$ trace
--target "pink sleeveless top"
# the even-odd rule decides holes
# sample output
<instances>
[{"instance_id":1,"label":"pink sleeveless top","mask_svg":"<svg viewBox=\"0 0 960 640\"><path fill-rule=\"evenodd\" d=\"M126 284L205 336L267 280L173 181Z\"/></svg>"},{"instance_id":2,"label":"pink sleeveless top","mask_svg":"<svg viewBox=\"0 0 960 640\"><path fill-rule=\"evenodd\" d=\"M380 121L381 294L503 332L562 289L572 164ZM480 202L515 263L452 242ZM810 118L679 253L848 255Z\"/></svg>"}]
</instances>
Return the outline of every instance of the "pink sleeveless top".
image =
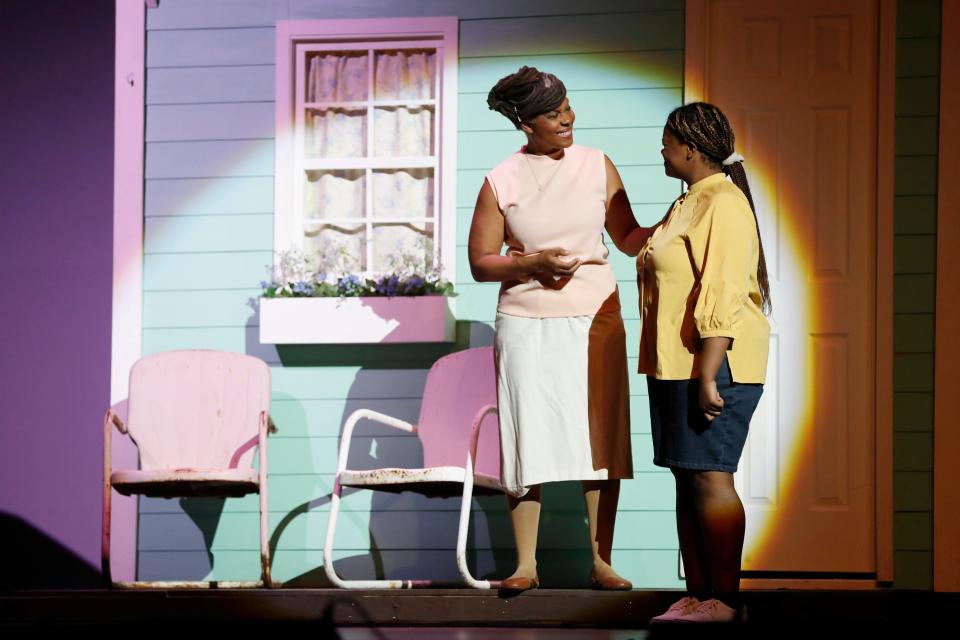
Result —
<instances>
[{"instance_id":1,"label":"pink sleeveless top","mask_svg":"<svg viewBox=\"0 0 960 640\"><path fill-rule=\"evenodd\" d=\"M505 220L505 240L508 255L526 255L557 247L568 250L568 259L579 258L584 262L571 278L559 280L547 279L503 282L497 310L505 314L528 317L556 317L597 314L604 305L603 312L619 310L604 304L616 289L615 275L607 260L609 252L603 241L606 207L606 175L604 154L599 150L572 144L561 160L517 152L491 170L486 176Z\"/></svg>"}]
</instances>

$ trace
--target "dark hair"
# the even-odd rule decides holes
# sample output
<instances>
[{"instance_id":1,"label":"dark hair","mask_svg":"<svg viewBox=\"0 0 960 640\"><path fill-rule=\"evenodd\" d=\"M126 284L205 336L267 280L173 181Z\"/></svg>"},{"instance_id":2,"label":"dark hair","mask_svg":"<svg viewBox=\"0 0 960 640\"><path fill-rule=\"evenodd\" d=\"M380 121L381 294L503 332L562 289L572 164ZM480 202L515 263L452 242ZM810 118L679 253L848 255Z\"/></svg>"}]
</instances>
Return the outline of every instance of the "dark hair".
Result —
<instances>
[{"instance_id":1,"label":"dark hair","mask_svg":"<svg viewBox=\"0 0 960 640\"><path fill-rule=\"evenodd\" d=\"M490 109L498 112L508 119L518 129L522 128L520 124L559 107L566 96L566 89L563 83L553 74L542 72L534 67L523 66L516 72L500 79L488 94L487 103Z\"/></svg>"},{"instance_id":2,"label":"dark hair","mask_svg":"<svg viewBox=\"0 0 960 640\"><path fill-rule=\"evenodd\" d=\"M759 255L757 278L761 294L763 311L769 312L771 308L768 276L755 206L745 172L741 160L727 165L722 164L734 151L735 136L728 120L718 107L704 102L695 102L674 109L667 118L666 128L681 142L695 146L708 162L723 170L746 196L757 224Z\"/></svg>"}]
</instances>

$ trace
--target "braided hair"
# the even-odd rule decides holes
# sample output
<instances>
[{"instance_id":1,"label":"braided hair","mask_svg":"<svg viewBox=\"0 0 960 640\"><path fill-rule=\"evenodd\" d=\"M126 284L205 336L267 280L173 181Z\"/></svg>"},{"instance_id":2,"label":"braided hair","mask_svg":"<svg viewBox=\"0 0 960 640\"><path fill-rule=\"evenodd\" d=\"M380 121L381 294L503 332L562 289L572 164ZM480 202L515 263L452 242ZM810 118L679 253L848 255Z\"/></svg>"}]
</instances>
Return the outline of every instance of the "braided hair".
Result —
<instances>
[{"instance_id":1,"label":"braided hair","mask_svg":"<svg viewBox=\"0 0 960 640\"><path fill-rule=\"evenodd\" d=\"M695 102L674 109L667 118L666 128L682 143L695 146L707 162L714 167L722 170L745 195L753 212L758 231L759 255L757 278L761 294L763 311L770 313L771 305L768 276L755 206L741 159L726 165L722 162L734 153L735 136L728 120L718 107L704 102Z\"/></svg>"},{"instance_id":2,"label":"braided hair","mask_svg":"<svg viewBox=\"0 0 960 640\"><path fill-rule=\"evenodd\" d=\"M535 117L553 110L560 106L566 96L565 85L553 74L542 72L534 67L523 66L516 72L500 79L488 94L487 103L490 109L498 112L512 122L516 129L520 129L523 122L528 122Z\"/></svg>"}]
</instances>

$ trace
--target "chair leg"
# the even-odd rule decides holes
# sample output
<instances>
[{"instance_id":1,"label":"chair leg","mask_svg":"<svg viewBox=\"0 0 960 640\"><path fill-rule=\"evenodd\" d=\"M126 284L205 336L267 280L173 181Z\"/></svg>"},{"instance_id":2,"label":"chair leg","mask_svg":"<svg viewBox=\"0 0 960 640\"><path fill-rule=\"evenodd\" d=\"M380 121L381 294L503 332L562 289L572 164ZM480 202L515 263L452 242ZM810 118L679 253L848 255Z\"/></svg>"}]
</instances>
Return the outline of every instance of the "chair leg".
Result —
<instances>
[{"instance_id":1,"label":"chair leg","mask_svg":"<svg viewBox=\"0 0 960 640\"><path fill-rule=\"evenodd\" d=\"M415 585L414 581L406 580L347 580L340 577L335 571L333 556L333 547L336 524L339 512L342 488L337 478L332 494L328 518L328 524L323 553L323 565L326 576L335 587L349 589L400 589L426 585L419 581Z\"/></svg>"},{"instance_id":2,"label":"chair leg","mask_svg":"<svg viewBox=\"0 0 960 640\"><path fill-rule=\"evenodd\" d=\"M106 588L113 587L110 561L110 548L112 505L112 484L111 480L112 462L112 411L107 410L104 416L103 429L103 487L102 506L101 557L102 579Z\"/></svg>"},{"instance_id":3,"label":"chair leg","mask_svg":"<svg viewBox=\"0 0 960 640\"><path fill-rule=\"evenodd\" d=\"M266 487L261 485L260 492L260 547L261 569L261 580L265 588L272 588L275 586L272 580L271 576L270 555L268 533L268 515Z\"/></svg>"},{"instance_id":4,"label":"chair leg","mask_svg":"<svg viewBox=\"0 0 960 640\"><path fill-rule=\"evenodd\" d=\"M101 541L101 559L102 579L105 587L110 589L113 585L110 561L111 523L111 507L112 487L108 479L104 482L103 505L102 538Z\"/></svg>"},{"instance_id":5,"label":"chair leg","mask_svg":"<svg viewBox=\"0 0 960 640\"><path fill-rule=\"evenodd\" d=\"M268 469L267 440L269 428L269 419L266 411L261 411L259 418L258 449L259 460L258 483L260 514L260 547L261 569L261 582L266 589L275 587L271 577L270 553L268 533L269 529L268 488Z\"/></svg>"},{"instance_id":6,"label":"chair leg","mask_svg":"<svg viewBox=\"0 0 960 640\"><path fill-rule=\"evenodd\" d=\"M325 573L327 577L333 585L342 588L346 588L346 586L337 574L333 566L333 544L335 532L336 522L339 512L339 508L341 489L339 482L335 479L335 485L332 493L328 517L328 524L322 559Z\"/></svg>"},{"instance_id":7,"label":"chair leg","mask_svg":"<svg viewBox=\"0 0 960 640\"><path fill-rule=\"evenodd\" d=\"M456 552L457 565L460 573L464 580L470 587L480 589L488 589L492 588L490 581L478 580L472 576L466 561L466 546L470 515L472 505L473 481L472 463L469 454L464 474L463 491L461 503Z\"/></svg>"}]
</instances>

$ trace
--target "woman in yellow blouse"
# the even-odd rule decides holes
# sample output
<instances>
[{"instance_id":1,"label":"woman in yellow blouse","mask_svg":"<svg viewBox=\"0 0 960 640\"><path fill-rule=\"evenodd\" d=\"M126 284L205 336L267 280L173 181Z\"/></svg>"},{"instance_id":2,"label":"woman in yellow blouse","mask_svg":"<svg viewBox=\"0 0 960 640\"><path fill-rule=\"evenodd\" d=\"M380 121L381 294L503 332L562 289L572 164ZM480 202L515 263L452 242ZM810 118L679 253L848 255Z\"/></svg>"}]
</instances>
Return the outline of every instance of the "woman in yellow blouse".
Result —
<instances>
[{"instance_id":1,"label":"woman in yellow blouse","mask_svg":"<svg viewBox=\"0 0 960 640\"><path fill-rule=\"evenodd\" d=\"M744 530L744 510L732 483L751 419L762 394L770 329L765 315L770 303L766 269L753 201L728 120L716 106L695 102L672 111L664 128L662 153L666 175L683 180L690 187L674 204L637 258L642 320L639 369L647 375L655 464L670 468L676 479L677 528L689 594L652 621L734 621L740 615L739 579Z\"/></svg>"}]
</instances>

